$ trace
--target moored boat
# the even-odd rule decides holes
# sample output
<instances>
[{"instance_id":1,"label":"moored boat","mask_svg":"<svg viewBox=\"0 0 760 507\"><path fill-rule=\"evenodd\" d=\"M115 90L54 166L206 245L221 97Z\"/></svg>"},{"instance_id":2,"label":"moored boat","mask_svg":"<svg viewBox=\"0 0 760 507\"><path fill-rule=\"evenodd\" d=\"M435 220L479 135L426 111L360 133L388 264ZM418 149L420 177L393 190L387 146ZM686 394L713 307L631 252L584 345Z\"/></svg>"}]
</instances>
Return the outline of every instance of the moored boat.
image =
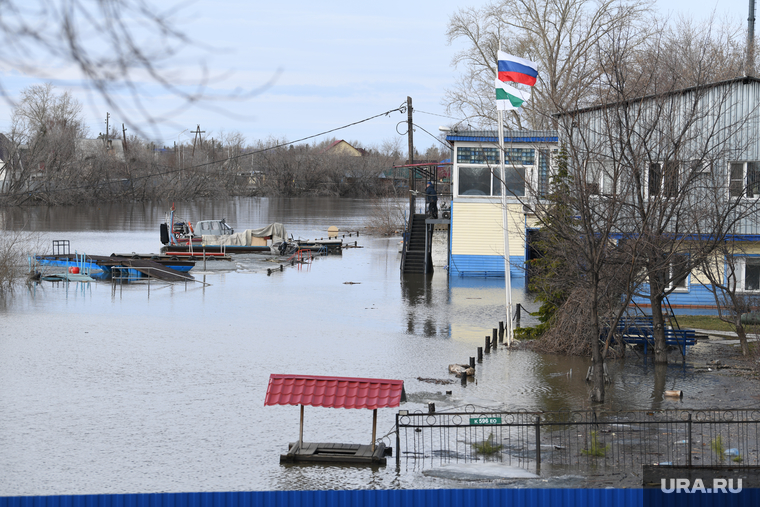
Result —
<instances>
[{"instance_id":1,"label":"moored boat","mask_svg":"<svg viewBox=\"0 0 760 507\"><path fill-rule=\"evenodd\" d=\"M156 271L162 271L170 274L174 272L186 275L195 265L195 260L174 256L151 254L113 254L106 256L79 254L47 255L38 255L33 258L40 266L51 266L65 268L67 272L72 268L78 268L80 272L97 279L106 279L112 277L115 271L123 275L128 269L132 276L137 277L150 274L151 270Z\"/></svg>"},{"instance_id":2,"label":"moored boat","mask_svg":"<svg viewBox=\"0 0 760 507\"><path fill-rule=\"evenodd\" d=\"M164 223L160 223L160 233L162 246L162 253L166 255L185 255L195 257L206 255L234 253L267 253L284 255L291 247L287 240L287 232L284 226L278 222L258 229L248 229L236 233L232 227L223 219L204 220L196 222L195 226L189 221L175 217L175 210L173 206Z\"/></svg>"}]
</instances>

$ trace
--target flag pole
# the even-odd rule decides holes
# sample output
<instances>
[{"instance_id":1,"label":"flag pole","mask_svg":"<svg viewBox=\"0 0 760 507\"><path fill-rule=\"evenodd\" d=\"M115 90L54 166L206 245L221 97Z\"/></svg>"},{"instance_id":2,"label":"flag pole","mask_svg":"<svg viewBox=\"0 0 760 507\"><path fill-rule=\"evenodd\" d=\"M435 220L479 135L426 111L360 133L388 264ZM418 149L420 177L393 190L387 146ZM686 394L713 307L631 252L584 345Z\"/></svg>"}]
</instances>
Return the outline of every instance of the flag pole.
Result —
<instances>
[{"instance_id":1,"label":"flag pole","mask_svg":"<svg viewBox=\"0 0 760 507\"><path fill-rule=\"evenodd\" d=\"M512 316L511 281L509 247L509 232L508 221L506 175L503 118L503 110L498 110L498 129L500 158L501 176L501 201L503 225L504 257L505 278L506 320L507 346L511 346L513 337Z\"/></svg>"},{"instance_id":2,"label":"flag pole","mask_svg":"<svg viewBox=\"0 0 760 507\"><path fill-rule=\"evenodd\" d=\"M497 106L499 149L499 158L501 174L501 199L503 226L504 256L505 280L505 299L507 346L511 346L513 337L512 316L511 281L509 249L509 229L508 224L506 175L503 118L503 110ZM498 65L497 63L496 77L498 80ZM499 52L502 46L499 43Z\"/></svg>"}]
</instances>

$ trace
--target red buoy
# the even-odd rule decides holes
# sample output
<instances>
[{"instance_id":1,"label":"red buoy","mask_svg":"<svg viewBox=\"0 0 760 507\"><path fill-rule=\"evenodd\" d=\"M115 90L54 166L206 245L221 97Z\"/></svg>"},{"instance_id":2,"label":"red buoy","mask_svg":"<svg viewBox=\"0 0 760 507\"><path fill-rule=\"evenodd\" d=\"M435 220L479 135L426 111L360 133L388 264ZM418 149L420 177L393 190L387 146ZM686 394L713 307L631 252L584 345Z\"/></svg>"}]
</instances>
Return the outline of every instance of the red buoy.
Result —
<instances>
[{"instance_id":1,"label":"red buoy","mask_svg":"<svg viewBox=\"0 0 760 507\"><path fill-rule=\"evenodd\" d=\"M70 267L69 269L69 273L74 274L79 274L80 270L79 267Z\"/></svg>"}]
</instances>

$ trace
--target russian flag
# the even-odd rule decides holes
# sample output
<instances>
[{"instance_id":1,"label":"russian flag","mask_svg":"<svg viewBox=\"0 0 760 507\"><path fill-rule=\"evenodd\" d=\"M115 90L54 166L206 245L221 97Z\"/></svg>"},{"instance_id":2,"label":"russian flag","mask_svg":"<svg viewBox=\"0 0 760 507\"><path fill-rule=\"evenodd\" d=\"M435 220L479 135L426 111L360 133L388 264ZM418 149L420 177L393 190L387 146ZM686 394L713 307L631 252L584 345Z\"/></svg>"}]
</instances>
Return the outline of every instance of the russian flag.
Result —
<instances>
[{"instance_id":1,"label":"russian flag","mask_svg":"<svg viewBox=\"0 0 760 507\"><path fill-rule=\"evenodd\" d=\"M505 82L510 81L531 86L535 84L537 77L537 67L536 63L522 58L498 51L498 79Z\"/></svg>"}]
</instances>

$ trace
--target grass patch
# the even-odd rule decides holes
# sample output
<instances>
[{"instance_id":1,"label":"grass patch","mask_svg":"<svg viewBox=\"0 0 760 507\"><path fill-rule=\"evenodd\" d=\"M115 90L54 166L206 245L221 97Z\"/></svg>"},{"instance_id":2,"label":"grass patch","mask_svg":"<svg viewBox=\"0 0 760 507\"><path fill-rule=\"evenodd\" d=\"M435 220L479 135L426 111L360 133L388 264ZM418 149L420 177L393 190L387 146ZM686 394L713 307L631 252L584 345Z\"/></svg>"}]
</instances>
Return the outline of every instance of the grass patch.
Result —
<instances>
[{"instance_id":1,"label":"grass patch","mask_svg":"<svg viewBox=\"0 0 760 507\"><path fill-rule=\"evenodd\" d=\"M604 457L609 449L609 445L602 446L598 440L596 431L591 431L591 444L589 449L583 449L581 454L597 457Z\"/></svg>"},{"instance_id":2,"label":"grass patch","mask_svg":"<svg viewBox=\"0 0 760 507\"><path fill-rule=\"evenodd\" d=\"M718 331L735 331L735 325L722 321L715 316L699 315L684 315L675 317L681 328L694 329L700 329Z\"/></svg>"},{"instance_id":3,"label":"grass patch","mask_svg":"<svg viewBox=\"0 0 760 507\"><path fill-rule=\"evenodd\" d=\"M725 448L722 442L722 436L718 436L711 441L710 447L716 454L720 463L722 464L725 458Z\"/></svg>"},{"instance_id":4,"label":"grass patch","mask_svg":"<svg viewBox=\"0 0 760 507\"><path fill-rule=\"evenodd\" d=\"M493 440L493 433L490 433L488 439L481 442L474 442L472 445L476 452L483 455L491 455L497 453L504 447L500 444L496 444Z\"/></svg>"}]
</instances>

